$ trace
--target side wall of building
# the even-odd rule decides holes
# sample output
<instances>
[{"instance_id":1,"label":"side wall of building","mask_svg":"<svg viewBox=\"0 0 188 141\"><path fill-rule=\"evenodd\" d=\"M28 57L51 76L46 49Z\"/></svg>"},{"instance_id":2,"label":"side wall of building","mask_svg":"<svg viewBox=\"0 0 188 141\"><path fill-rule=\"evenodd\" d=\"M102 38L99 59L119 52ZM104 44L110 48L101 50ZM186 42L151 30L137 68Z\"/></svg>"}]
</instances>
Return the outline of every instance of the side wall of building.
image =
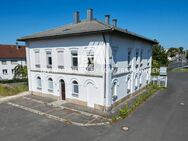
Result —
<instances>
[{"instance_id":1,"label":"side wall of building","mask_svg":"<svg viewBox=\"0 0 188 141\"><path fill-rule=\"evenodd\" d=\"M112 66L112 72L114 67L115 69L116 70L112 73L111 86L112 104L133 93L139 90L148 84L150 80L151 69L152 51L152 46L151 44L141 40L125 37L117 35L112 35L110 39L111 52L112 56L111 62ZM131 60L129 65L128 63L128 53L131 49ZM136 52L138 52L138 57L136 61L136 58ZM141 57L141 51L143 52L142 55L142 60ZM113 99L113 95L115 95L114 101Z\"/></svg>"}]
</instances>

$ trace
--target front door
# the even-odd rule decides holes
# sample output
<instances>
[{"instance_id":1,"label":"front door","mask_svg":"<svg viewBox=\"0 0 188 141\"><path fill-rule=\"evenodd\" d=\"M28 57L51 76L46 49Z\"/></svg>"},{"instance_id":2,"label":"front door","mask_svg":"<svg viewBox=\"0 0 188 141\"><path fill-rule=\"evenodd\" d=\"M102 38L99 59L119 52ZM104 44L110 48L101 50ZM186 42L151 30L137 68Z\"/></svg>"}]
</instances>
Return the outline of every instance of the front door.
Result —
<instances>
[{"instance_id":1,"label":"front door","mask_svg":"<svg viewBox=\"0 0 188 141\"><path fill-rule=\"evenodd\" d=\"M64 80L60 80L60 87L62 100L65 100L66 96L65 98L65 84Z\"/></svg>"}]
</instances>

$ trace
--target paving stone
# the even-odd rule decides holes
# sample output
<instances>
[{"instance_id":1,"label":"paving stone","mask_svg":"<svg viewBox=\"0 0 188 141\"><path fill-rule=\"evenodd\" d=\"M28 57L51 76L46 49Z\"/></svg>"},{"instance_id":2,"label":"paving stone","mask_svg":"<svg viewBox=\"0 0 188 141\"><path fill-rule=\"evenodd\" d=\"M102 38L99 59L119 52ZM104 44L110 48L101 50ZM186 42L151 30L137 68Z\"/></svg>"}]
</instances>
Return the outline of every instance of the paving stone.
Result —
<instances>
[{"instance_id":1,"label":"paving stone","mask_svg":"<svg viewBox=\"0 0 188 141\"><path fill-rule=\"evenodd\" d=\"M53 114L51 115L57 116L63 118L73 113L73 111L66 109L59 109L61 108L57 109L53 111L48 113L49 114Z\"/></svg>"},{"instance_id":2,"label":"paving stone","mask_svg":"<svg viewBox=\"0 0 188 141\"><path fill-rule=\"evenodd\" d=\"M54 108L54 107L43 104L39 105L41 106L34 107L32 108L41 112L48 113L50 111L56 110L56 108Z\"/></svg>"},{"instance_id":3,"label":"paving stone","mask_svg":"<svg viewBox=\"0 0 188 141\"><path fill-rule=\"evenodd\" d=\"M78 113L73 113L65 118L69 119L67 120L70 120L74 122L83 123L84 124L88 122L89 121L93 120L95 118L93 116L89 116Z\"/></svg>"},{"instance_id":4,"label":"paving stone","mask_svg":"<svg viewBox=\"0 0 188 141\"><path fill-rule=\"evenodd\" d=\"M104 118L99 117L97 118L91 122L89 123L95 123L93 124L98 123L108 122L108 120Z\"/></svg>"},{"instance_id":5,"label":"paving stone","mask_svg":"<svg viewBox=\"0 0 188 141\"><path fill-rule=\"evenodd\" d=\"M38 100L46 103L50 103L55 101L57 100L52 98L46 97L45 97L34 95L29 95L25 96L25 97Z\"/></svg>"}]
</instances>

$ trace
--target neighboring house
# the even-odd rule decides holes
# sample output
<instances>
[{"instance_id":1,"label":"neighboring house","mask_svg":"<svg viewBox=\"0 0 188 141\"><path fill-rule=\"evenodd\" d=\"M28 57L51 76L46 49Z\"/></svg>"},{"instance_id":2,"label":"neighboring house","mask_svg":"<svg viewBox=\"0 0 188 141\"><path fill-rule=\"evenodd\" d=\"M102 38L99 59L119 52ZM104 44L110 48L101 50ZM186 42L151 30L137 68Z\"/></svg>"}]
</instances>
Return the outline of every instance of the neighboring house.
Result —
<instances>
[{"instance_id":1,"label":"neighboring house","mask_svg":"<svg viewBox=\"0 0 188 141\"><path fill-rule=\"evenodd\" d=\"M152 57L152 46L158 43L154 40L152 40L139 35L117 27L117 20L114 19L112 25L110 25L110 15L105 15L105 22L98 21L93 18L93 12L91 8L87 12L87 19L82 21L79 18L79 12L74 12L74 24L67 25L47 31L20 38L18 41L26 41L26 47L28 66L29 90L35 93L40 93L46 95L50 94L59 97L59 99L69 102L101 110L109 109L114 105L145 86L150 82L151 65Z\"/></svg>"},{"instance_id":2,"label":"neighboring house","mask_svg":"<svg viewBox=\"0 0 188 141\"><path fill-rule=\"evenodd\" d=\"M13 79L14 75L14 70L15 66L19 65L18 64L22 65L26 65L26 57L25 46L11 45L0 45L0 80L8 80Z\"/></svg>"}]
</instances>

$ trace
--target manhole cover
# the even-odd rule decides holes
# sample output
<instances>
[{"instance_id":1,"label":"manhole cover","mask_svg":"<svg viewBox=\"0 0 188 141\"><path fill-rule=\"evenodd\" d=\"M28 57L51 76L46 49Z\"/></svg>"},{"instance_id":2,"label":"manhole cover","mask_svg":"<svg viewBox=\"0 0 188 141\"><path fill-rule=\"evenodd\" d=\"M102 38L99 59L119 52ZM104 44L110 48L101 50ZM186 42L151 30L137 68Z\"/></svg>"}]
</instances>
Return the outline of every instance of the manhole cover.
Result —
<instances>
[{"instance_id":1,"label":"manhole cover","mask_svg":"<svg viewBox=\"0 0 188 141\"><path fill-rule=\"evenodd\" d=\"M179 104L183 106L185 105L182 101L182 103Z\"/></svg>"},{"instance_id":2,"label":"manhole cover","mask_svg":"<svg viewBox=\"0 0 188 141\"><path fill-rule=\"evenodd\" d=\"M125 126L124 127L123 125L122 130L127 131L128 131L129 128Z\"/></svg>"}]
</instances>

